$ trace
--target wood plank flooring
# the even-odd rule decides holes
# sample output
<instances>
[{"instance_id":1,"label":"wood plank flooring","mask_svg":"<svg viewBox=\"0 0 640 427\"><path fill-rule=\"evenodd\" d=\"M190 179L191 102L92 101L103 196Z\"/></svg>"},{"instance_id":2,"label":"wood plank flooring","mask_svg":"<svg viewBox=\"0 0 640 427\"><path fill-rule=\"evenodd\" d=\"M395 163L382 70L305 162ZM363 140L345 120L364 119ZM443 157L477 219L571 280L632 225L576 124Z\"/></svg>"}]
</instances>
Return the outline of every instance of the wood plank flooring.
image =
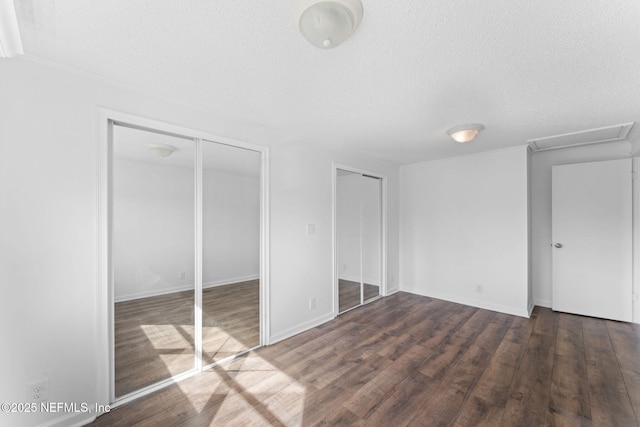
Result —
<instances>
[{"instance_id":1,"label":"wood plank flooring","mask_svg":"<svg viewBox=\"0 0 640 427\"><path fill-rule=\"evenodd\" d=\"M360 291L360 283L343 279L339 279L338 283L339 289L339 312L342 312L346 310L360 305L361 298ZM379 296L380 287L375 285L364 283L363 286L364 301L367 301L378 296Z\"/></svg>"},{"instance_id":2,"label":"wood plank flooring","mask_svg":"<svg viewBox=\"0 0 640 427\"><path fill-rule=\"evenodd\" d=\"M265 347L114 410L96 419L95 426L220 426L234 425L313 426L319 425L421 426L640 426L640 326L554 312L536 307L531 320L400 292L351 311L323 325L271 346Z\"/></svg>"},{"instance_id":3,"label":"wood plank flooring","mask_svg":"<svg viewBox=\"0 0 640 427\"><path fill-rule=\"evenodd\" d=\"M116 396L121 396L194 368L194 294L192 290L175 293L116 303L114 316ZM259 280L253 280L227 285L203 289L203 365L209 364L245 350L259 345Z\"/></svg>"}]
</instances>

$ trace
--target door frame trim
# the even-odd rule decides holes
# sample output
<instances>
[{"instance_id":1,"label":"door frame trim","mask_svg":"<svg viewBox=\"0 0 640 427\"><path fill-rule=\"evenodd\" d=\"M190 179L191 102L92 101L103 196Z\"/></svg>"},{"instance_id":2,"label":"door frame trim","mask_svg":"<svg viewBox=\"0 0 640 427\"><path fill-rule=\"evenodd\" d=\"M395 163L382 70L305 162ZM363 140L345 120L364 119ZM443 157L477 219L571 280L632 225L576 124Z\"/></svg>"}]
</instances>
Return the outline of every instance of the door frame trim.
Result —
<instances>
[{"instance_id":1,"label":"door frame trim","mask_svg":"<svg viewBox=\"0 0 640 427\"><path fill-rule=\"evenodd\" d=\"M204 140L259 152L261 157L260 190L260 346L268 345L270 337L269 233L269 148L154 119L119 111L98 107L97 112L97 174L97 266L96 329L97 403L112 408L182 380L209 368L213 365L202 366L195 364L194 369L175 376L169 379L124 396L115 400L113 360L113 276L111 255L112 187L112 152L111 141L113 134L113 124L118 122L136 127L193 138L196 150L201 150L201 144ZM196 184L196 191L201 192L201 178L194 180ZM196 236L196 247L201 244L201 239Z\"/></svg>"},{"instance_id":2,"label":"door frame trim","mask_svg":"<svg viewBox=\"0 0 640 427\"><path fill-rule=\"evenodd\" d=\"M333 318L337 317L339 313L339 303L338 299L339 295L338 279L337 240L337 170L339 169L363 175L368 175L380 179L381 183L381 253L381 282L380 297L387 297L387 191L387 177L386 175L337 163L332 163L332 235L333 299Z\"/></svg>"}]
</instances>

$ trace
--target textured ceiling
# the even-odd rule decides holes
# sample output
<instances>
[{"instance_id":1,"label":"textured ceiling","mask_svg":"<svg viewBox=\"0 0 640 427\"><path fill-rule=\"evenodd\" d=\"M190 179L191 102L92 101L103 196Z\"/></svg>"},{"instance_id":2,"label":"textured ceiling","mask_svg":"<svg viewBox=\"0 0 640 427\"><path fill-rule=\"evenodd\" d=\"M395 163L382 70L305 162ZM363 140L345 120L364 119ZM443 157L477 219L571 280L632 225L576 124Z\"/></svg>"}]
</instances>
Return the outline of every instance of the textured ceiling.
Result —
<instances>
[{"instance_id":1,"label":"textured ceiling","mask_svg":"<svg viewBox=\"0 0 640 427\"><path fill-rule=\"evenodd\" d=\"M249 125L261 125L276 129L289 140L301 139L354 149L399 163L411 162L523 144L529 139L640 120L640 3L636 0L554 0L522 1L507 0L467 1L408 0L404 1L363 0L364 19L353 37L335 49L321 50L310 45L294 28L291 1L207 0L179 1L135 0L15 0L25 53L211 110L239 117ZM485 124L485 129L473 143L464 145L453 142L445 133L452 126L472 122ZM629 137L640 138L637 125Z\"/></svg>"}]
</instances>

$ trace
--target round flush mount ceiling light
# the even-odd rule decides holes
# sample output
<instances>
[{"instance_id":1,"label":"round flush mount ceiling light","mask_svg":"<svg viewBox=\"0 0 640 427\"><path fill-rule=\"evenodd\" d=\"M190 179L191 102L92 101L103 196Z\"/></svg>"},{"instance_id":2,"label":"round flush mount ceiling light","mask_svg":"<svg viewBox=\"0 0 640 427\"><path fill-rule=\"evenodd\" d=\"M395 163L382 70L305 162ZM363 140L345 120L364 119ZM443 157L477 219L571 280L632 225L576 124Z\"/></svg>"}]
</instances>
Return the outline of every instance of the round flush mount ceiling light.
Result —
<instances>
[{"instance_id":1,"label":"round flush mount ceiling light","mask_svg":"<svg viewBox=\"0 0 640 427\"><path fill-rule=\"evenodd\" d=\"M335 0L331 1L317 0L295 0L294 5L294 15L295 23L302 34L310 43L319 48L328 49L338 46L353 34L362 20L363 10L360 0Z\"/></svg>"},{"instance_id":2,"label":"round flush mount ceiling light","mask_svg":"<svg viewBox=\"0 0 640 427\"><path fill-rule=\"evenodd\" d=\"M171 145L158 143L152 143L148 145L148 149L155 154L160 157L167 157L174 153L177 149L176 147Z\"/></svg>"},{"instance_id":3,"label":"round flush mount ceiling light","mask_svg":"<svg viewBox=\"0 0 640 427\"><path fill-rule=\"evenodd\" d=\"M457 126L448 130L447 132L451 137L451 138L460 143L465 143L470 142L478 135L480 131L484 129L484 126L480 124L468 124L464 125Z\"/></svg>"}]
</instances>

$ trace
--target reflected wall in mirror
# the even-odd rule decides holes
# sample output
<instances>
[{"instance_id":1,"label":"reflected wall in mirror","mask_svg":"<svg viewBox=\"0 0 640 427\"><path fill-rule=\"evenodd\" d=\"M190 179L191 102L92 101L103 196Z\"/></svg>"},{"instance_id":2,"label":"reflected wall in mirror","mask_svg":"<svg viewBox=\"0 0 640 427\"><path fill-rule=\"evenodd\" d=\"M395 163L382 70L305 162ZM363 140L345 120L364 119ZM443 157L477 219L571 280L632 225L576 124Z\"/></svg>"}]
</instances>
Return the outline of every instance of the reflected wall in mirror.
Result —
<instances>
[{"instance_id":1,"label":"reflected wall in mirror","mask_svg":"<svg viewBox=\"0 0 640 427\"><path fill-rule=\"evenodd\" d=\"M342 169L336 169L336 224L338 303L338 312L341 313L377 298L380 294L381 284L382 246L381 179Z\"/></svg>"},{"instance_id":2,"label":"reflected wall in mirror","mask_svg":"<svg viewBox=\"0 0 640 427\"><path fill-rule=\"evenodd\" d=\"M362 213L361 217L362 225L362 271L363 293L363 302L367 302L372 299L378 297L381 293L381 239L382 235L381 228L381 180L375 177L371 177L366 175L362 175L360 180L361 184L361 199Z\"/></svg>"},{"instance_id":3,"label":"reflected wall in mirror","mask_svg":"<svg viewBox=\"0 0 640 427\"><path fill-rule=\"evenodd\" d=\"M194 255L195 211L194 170L195 142L191 140L122 126L114 125L112 140L112 258L114 293L114 340L115 396L120 397L194 368L195 355L194 332L194 286L195 282Z\"/></svg>"},{"instance_id":4,"label":"reflected wall in mirror","mask_svg":"<svg viewBox=\"0 0 640 427\"><path fill-rule=\"evenodd\" d=\"M202 364L207 365L254 347L260 344L259 278L260 256L260 152L253 151L204 140L202 144L203 162L203 263L202 328Z\"/></svg>"}]
</instances>

